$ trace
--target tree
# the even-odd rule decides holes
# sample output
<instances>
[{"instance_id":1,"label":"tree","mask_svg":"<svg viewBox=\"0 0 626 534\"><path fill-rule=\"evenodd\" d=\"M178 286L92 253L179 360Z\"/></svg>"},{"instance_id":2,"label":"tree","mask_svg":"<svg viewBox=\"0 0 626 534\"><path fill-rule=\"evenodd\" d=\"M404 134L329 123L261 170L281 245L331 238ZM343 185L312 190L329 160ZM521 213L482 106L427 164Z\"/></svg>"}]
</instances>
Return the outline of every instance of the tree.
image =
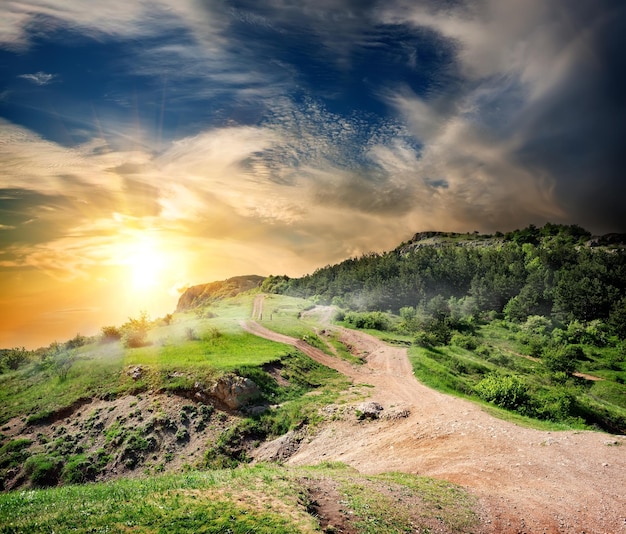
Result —
<instances>
[{"instance_id":1,"label":"tree","mask_svg":"<svg viewBox=\"0 0 626 534\"><path fill-rule=\"evenodd\" d=\"M15 370L28 361L31 353L23 347L15 347L15 348L3 350L0 354L0 368L5 367L11 370Z\"/></svg>"},{"instance_id":2,"label":"tree","mask_svg":"<svg viewBox=\"0 0 626 534\"><path fill-rule=\"evenodd\" d=\"M115 326L105 326L101 328L102 333L102 337L101 339L104 343L117 341L121 339L123 334L119 328Z\"/></svg>"},{"instance_id":3,"label":"tree","mask_svg":"<svg viewBox=\"0 0 626 534\"><path fill-rule=\"evenodd\" d=\"M124 345L128 348L135 348L145 346L147 343L147 335L150 328L150 322L149 317L146 311L142 311L138 318L130 318L122 327Z\"/></svg>"}]
</instances>

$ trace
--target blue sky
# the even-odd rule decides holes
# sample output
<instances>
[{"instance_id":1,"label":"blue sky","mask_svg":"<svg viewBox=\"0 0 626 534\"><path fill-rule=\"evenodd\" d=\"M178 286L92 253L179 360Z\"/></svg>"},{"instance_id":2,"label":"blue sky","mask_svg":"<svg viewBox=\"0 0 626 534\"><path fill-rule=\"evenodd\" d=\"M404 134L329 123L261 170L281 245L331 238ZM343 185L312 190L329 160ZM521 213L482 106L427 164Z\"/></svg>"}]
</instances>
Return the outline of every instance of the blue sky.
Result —
<instances>
[{"instance_id":1,"label":"blue sky","mask_svg":"<svg viewBox=\"0 0 626 534\"><path fill-rule=\"evenodd\" d=\"M239 274L301 274L354 255L391 248L419 230L503 231L548 221L581 224L595 233L625 231L623 163L626 134L626 58L625 50L626 5L617 1L516 0L420 1L398 0L142 1L16 0L0 4L0 261L6 308L19 309L0 344L32 335L33 325L55 322L39 337L70 334L115 320L143 305L161 313L175 304L176 288ZM152 287L133 287L132 272L142 266L136 251L153 260ZM129 286L123 303L111 301L112 289Z\"/></svg>"}]
</instances>

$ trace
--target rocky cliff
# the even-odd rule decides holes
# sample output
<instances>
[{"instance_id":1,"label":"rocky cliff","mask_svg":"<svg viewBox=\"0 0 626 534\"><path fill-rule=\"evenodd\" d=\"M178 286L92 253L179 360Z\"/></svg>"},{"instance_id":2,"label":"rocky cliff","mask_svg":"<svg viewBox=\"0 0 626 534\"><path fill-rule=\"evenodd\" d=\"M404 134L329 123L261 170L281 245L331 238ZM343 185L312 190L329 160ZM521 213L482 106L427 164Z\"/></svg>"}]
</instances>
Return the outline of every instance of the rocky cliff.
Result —
<instances>
[{"instance_id":1,"label":"rocky cliff","mask_svg":"<svg viewBox=\"0 0 626 534\"><path fill-rule=\"evenodd\" d=\"M239 276L230 278L226 280L197 285L187 288L180 297L175 311L180 312L207 305L216 300L234 296L240 293L259 287L265 278L257 275L248 275L246 276Z\"/></svg>"}]
</instances>

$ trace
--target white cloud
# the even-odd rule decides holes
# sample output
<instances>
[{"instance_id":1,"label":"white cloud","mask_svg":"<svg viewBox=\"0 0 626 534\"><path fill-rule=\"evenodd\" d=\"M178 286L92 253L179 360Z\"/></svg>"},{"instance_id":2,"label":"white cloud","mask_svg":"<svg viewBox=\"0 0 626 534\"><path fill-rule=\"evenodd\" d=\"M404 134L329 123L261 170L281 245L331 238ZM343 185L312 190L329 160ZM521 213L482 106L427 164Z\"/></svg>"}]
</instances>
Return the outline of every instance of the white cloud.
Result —
<instances>
[{"instance_id":1,"label":"white cloud","mask_svg":"<svg viewBox=\"0 0 626 534\"><path fill-rule=\"evenodd\" d=\"M47 85L52 82L52 81L56 76L55 74L47 73L40 71L32 74L24 74L17 76L27 80L37 85L42 86Z\"/></svg>"}]
</instances>

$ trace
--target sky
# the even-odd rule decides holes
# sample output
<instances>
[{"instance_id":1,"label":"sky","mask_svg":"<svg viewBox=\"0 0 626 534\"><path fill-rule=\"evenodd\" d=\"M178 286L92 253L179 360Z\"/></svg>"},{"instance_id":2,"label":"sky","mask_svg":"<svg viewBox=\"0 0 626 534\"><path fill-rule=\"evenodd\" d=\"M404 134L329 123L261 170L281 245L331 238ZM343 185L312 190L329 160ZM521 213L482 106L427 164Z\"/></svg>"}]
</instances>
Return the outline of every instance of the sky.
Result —
<instances>
[{"instance_id":1,"label":"sky","mask_svg":"<svg viewBox=\"0 0 626 534\"><path fill-rule=\"evenodd\" d=\"M183 287L245 274L302 276L320 267L368 252L390 250L419 230L502 232L544 222L579 224L596 234L626 231L624 166L626 157L626 4L621 0L129 0L0 0L0 347L34 347L98 332L101 326L121 323L145 309L153 318L172 311Z\"/></svg>"}]
</instances>

